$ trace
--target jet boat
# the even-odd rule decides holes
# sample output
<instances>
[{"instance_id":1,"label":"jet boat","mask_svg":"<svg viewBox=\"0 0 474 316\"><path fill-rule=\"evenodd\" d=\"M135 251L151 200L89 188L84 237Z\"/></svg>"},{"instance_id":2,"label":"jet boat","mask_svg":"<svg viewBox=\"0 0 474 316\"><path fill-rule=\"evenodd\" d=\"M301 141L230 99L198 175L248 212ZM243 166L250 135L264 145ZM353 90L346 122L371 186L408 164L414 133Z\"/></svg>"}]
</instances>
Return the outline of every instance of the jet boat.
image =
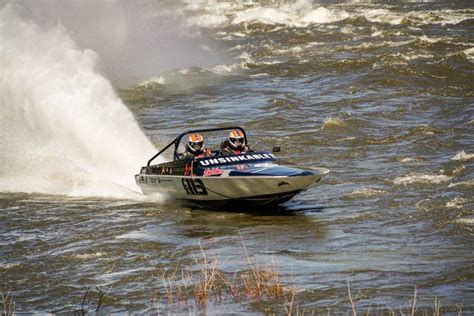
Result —
<instances>
[{"instance_id":1,"label":"jet boat","mask_svg":"<svg viewBox=\"0 0 474 316\"><path fill-rule=\"evenodd\" d=\"M184 136L194 133L204 133L238 129L242 132L247 145L247 136L245 130L240 127L226 127L185 131L151 158L135 177L136 182L144 194L151 195L157 193L186 205L204 208L239 208L243 207L252 208L268 208L285 202L311 185L320 181L323 176L329 172L327 168L309 167L299 167L279 159L274 155L280 149L276 146L272 152L258 151L249 151L236 155L221 155L225 141L221 142L220 150L211 150L211 156L202 158L185 158L183 153L179 153L180 143ZM174 145L173 160L171 161L152 165L153 161Z\"/></svg>"}]
</instances>

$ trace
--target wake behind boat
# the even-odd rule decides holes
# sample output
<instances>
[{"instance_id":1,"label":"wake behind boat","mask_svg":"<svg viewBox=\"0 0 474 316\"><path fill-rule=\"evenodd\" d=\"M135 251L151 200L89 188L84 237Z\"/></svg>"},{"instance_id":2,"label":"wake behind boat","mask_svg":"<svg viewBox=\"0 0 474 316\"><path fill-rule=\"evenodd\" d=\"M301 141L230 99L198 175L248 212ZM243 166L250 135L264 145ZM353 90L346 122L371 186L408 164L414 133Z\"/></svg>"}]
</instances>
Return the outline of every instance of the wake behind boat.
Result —
<instances>
[{"instance_id":1,"label":"wake behind boat","mask_svg":"<svg viewBox=\"0 0 474 316\"><path fill-rule=\"evenodd\" d=\"M188 205L207 208L225 207L229 208L242 207L271 207L290 200L293 196L308 188L312 184L320 181L323 175L330 171L325 168L306 168L283 162L272 153L261 151L248 151L237 154L224 155L223 152L226 141L221 142L220 150L212 150L207 157L191 158L182 153L178 152L181 140L184 136L199 133L233 130L241 131L246 145L247 139L244 129L240 127L226 127L188 131L181 134L149 160L146 166L142 167L140 173L135 176L136 182L145 194L162 194L171 199ZM152 165L151 162L174 145L173 161Z\"/></svg>"}]
</instances>

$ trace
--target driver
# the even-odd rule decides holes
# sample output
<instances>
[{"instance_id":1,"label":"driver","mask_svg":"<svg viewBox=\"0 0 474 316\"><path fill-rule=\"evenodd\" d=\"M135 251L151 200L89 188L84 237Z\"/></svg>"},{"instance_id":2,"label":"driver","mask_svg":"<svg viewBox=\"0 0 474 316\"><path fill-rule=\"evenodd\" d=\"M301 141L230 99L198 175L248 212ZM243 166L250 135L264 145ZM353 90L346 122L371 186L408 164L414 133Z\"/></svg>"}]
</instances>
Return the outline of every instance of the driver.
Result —
<instances>
[{"instance_id":1,"label":"driver","mask_svg":"<svg viewBox=\"0 0 474 316\"><path fill-rule=\"evenodd\" d=\"M188 143L186 147L185 154L184 154L186 158L194 158L194 159L198 158L207 157L211 156L211 151L204 146L204 140L202 135L197 133L193 133L188 136Z\"/></svg>"},{"instance_id":2,"label":"driver","mask_svg":"<svg viewBox=\"0 0 474 316\"><path fill-rule=\"evenodd\" d=\"M237 129L235 129L230 132L228 139L228 146L224 147L222 151L221 152L222 155L236 155L244 153L250 150L246 143L244 135L242 131Z\"/></svg>"}]
</instances>

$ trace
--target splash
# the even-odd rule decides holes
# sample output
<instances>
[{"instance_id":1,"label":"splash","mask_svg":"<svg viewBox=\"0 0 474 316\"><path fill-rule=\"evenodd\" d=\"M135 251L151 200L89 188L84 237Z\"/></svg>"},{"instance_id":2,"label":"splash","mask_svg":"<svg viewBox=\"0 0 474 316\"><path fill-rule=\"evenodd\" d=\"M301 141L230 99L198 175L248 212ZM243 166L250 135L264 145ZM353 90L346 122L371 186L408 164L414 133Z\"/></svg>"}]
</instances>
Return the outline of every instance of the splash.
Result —
<instances>
[{"instance_id":1,"label":"splash","mask_svg":"<svg viewBox=\"0 0 474 316\"><path fill-rule=\"evenodd\" d=\"M90 50L81 50L71 38L66 29L59 23L55 27L44 29L24 16L23 8L8 4L0 9L0 51L2 55L0 62L1 85L0 130L0 191L19 192L35 192L76 196L99 196L129 198L137 188L133 176L156 150L139 128L132 114L119 99L109 81L97 72L98 55Z\"/></svg>"}]
</instances>

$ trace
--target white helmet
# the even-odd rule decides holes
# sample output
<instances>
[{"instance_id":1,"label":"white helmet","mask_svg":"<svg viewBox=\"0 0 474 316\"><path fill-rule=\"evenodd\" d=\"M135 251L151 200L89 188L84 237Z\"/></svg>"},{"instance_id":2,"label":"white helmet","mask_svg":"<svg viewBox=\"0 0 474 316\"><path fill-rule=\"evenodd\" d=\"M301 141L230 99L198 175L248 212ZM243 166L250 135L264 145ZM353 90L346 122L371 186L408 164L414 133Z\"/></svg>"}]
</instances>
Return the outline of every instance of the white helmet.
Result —
<instances>
[{"instance_id":1,"label":"white helmet","mask_svg":"<svg viewBox=\"0 0 474 316\"><path fill-rule=\"evenodd\" d=\"M202 135L197 133L194 133L189 135L188 140L188 151L194 154L200 154L203 152L204 148L204 140Z\"/></svg>"},{"instance_id":2,"label":"white helmet","mask_svg":"<svg viewBox=\"0 0 474 316\"><path fill-rule=\"evenodd\" d=\"M241 130L235 129L230 132L228 140L229 140L229 144L233 149L238 150L244 149L245 145L245 138L243 133Z\"/></svg>"}]
</instances>

